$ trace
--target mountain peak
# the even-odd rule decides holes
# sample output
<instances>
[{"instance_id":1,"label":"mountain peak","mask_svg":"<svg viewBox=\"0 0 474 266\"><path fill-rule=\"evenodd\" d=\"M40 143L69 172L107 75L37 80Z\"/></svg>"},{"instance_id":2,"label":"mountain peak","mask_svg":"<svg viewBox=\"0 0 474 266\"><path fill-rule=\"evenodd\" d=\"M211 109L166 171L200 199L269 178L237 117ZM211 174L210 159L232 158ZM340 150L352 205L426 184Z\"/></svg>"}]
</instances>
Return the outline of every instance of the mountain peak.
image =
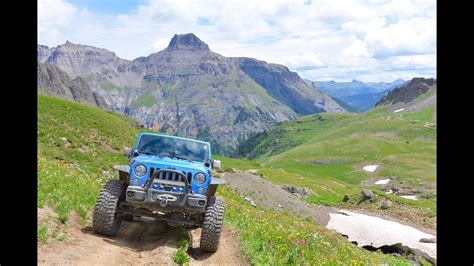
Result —
<instances>
[{"instance_id":1,"label":"mountain peak","mask_svg":"<svg viewBox=\"0 0 474 266\"><path fill-rule=\"evenodd\" d=\"M175 34L169 44L168 49L177 50L209 50L209 48L207 44L200 40L197 36L192 33L187 33L189 34Z\"/></svg>"}]
</instances>

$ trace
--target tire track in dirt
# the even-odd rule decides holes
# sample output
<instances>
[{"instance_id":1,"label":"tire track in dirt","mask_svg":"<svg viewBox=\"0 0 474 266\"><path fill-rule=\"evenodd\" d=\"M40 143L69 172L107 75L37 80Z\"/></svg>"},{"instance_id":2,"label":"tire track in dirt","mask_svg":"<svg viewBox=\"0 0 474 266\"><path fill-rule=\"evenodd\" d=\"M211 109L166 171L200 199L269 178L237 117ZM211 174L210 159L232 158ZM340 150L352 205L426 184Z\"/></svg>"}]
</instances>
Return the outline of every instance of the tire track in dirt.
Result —
<instances>
[{"instance_id":1,"label":"tire track in dirt","mask_svg":"<svg viewBox=\"0 0 474 266\"><path fill-rule=\"evenodd\" d=\"M49 245L39 245L38 252L38 265L154 265L175 264L172 259L172 255L177 249L179 238L176 228L170 227L165 223L151 219L142 218L131 222L123 222L118 234L114 237L106 237L94 234L89 226L81 226L76 219L72 219L72 227L68 229L69 240L65 242L54 241ZM222 233L220 247L216 253L204 253L199 250L200 229L193 230L193 247L188 251L191 265L250 265L240 250L238 236L229 228L224 226Z\"/></svg>"}]
</instances>

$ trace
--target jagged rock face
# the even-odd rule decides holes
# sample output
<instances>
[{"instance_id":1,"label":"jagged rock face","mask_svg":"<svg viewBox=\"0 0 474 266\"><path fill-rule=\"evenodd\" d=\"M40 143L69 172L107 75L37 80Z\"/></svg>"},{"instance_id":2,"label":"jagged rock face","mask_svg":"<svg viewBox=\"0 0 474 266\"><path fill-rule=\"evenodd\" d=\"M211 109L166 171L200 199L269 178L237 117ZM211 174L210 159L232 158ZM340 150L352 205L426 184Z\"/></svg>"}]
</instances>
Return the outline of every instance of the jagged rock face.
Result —
<instances>
[{"instance_id":1,"label":"jagged rock face","mask_svg":"<svg viewBox=\"0 0 474 266\"><path fill-rule=\"evenodd\" d=\"M43 45L38 45L37 48L38 61L44 63L50 55L53 49Z\"/></svg>"},{"instance_id":2,"label":"jagged rock face","mask_svg":"<svg viewBox=\"0 0 474 266\"><path fill-rule=\"evenodd\" d=\"M258 66L253 74L248 58L227 58L211 51L208 46L193 34L174 35L167 48L162 51L130 61L118 58L110 51L94 47L69 43L54 48L45 62L56 65L73 77L82 76L95 92L103 97L112 110L136 118L155 130L160 130L166 133L206 140L213 143L214 153L230 154L236 146L251 135L266 129L273 123L297 117L298 115L325 111L345 111L326 95L309 86L294 73L279 65L270 65L262 61L255 60Z\"/></svg>"},{"instance_id":3,"label":"jagged rock face","mask_svg":"<svg viewBox=\"0 0 474 266\"><path fill-rule=\"evenodd\" d=\"M376 104L376 106L389 104L389 103L393 104L400 103L408 103L412 101L420 95L427 92L432 86L436 85L436 80L432 78L427 79L423 78L413 78L411 81L404 85L391 91L385 96L380 99Z\"/></svg>"},{"instance_id":4,"label":"jagged rock face","mask_svg":"<svg viewBox=\"0 0 474 266\"><path fill-rule=\"evenodd\" d=\"M38 93L61 98L86 104L102 108L106 108L106 103L102 97L93 92L89 86L82 78L78 77L73 80L63 71L56 67L58 66L45 64L38 62Z\"/></svg>"},{"instance_id":5,"label":"jagged rock face","mask_svg":"<svg viewBox=\"0 0 474 266\"><path fill-rule=\"evenodd\" d=\"M189 33L190 34L185 34L181 35L175 34L170 43L168 47L168 50L209 50L209 48L207 44L203 42L193 34Z\"/></svg>"},{"instance_id":6,"label":"jagged rock face","mask_svg":"<svg viewBox=\"0 0 474 266\"><path fill-rule=\"evenodd\" d=\"M70 77L74 78L79 76L84 78L88 81L96 79L100 82L104 82L108 80L116 80L119 82L124 84L133 83L137 73L132 73L134 77L130 77L127 67L131 61L119 58L114 53L107 50L85 45L74 44L68 41L65 44L51 49L51 53L44 63L57 65L62 70L66 72Z\"/></svg>"},{"instance_id":7,"label":"jagged rock face","mask_svg":"<svg viewBox=\"0 0 474 266\"><path fill-rule=\"evenodd\" d=\"M303 114L309 114L323 112L342 112L345 110L331 98L314 87L303 81L295 72L291 72L286 66L275 64L271 64L250 58L236 58L235 60L242 70L259 84L267 90L269 94L288 106L293 109L296 113Z\"/></svg>"}]
</instances>

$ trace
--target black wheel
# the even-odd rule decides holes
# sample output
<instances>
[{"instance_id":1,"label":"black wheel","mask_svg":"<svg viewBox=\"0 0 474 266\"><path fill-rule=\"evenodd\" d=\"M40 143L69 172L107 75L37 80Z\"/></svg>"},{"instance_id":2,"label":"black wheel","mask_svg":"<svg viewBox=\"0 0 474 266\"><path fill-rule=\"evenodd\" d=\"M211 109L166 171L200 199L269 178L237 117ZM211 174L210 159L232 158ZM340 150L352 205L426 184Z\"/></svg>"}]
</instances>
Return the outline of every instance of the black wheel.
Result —
<instances>
[{"instance_id":1,"label":"black wheel","mask_svg":"<svg viewBox=\"0 0 474 266\"><path fill-rule=\"evenodd\" d=\"M115 235L118 231L123 220L123 216L117 214L118 202L125 199L126 183L119 180L108 180L104 185L101 190L96 201L96 203L93 214L92 228L94 232L100 234L104 235L111 236Z\"/></svg>"},{"instance_id":2,"label":"black wheel","mask_svg":"<svg viewBox=\"0 0 474 266\"><path fill-rule=\"evenodd\" d=\"M225 206L225 202L221 199L217 199L214 197L210 197L209 199L204 218L200 242L200 249L206 252L214 252L218 250L220 240L223 223Z\"/></svg>"}]
</instances>

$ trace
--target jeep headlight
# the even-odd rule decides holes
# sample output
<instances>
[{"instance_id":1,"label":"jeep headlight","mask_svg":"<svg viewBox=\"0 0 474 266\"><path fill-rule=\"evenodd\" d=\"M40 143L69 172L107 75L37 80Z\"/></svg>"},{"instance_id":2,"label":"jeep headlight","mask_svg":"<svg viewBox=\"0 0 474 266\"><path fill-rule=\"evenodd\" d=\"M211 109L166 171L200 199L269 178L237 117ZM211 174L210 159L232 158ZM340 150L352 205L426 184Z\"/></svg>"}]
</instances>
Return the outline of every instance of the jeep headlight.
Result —
<instances>
[{"instance_id":1,"label":"jeep headlight","mask_svg":"<svg viewBox=\"0 0 474 266\"><path fill-rule=\"evenodd\" d=\"M206 180L206 176L202 173L197 173L194 178L194 182L199 185L205 184L204 183Z\"/></svg>"},{"instance_id":2,"label":"jeep headlight","mask_svg":"<svg viewBox=\"0 0 474 266\"><path fill-rule=\"evenodd\" d=\"M147 171L146 167L144 165L140 164L138 165L134 168L134 172L136 176L141 177L145 175Z\"/></svg>"}]
</instances>

